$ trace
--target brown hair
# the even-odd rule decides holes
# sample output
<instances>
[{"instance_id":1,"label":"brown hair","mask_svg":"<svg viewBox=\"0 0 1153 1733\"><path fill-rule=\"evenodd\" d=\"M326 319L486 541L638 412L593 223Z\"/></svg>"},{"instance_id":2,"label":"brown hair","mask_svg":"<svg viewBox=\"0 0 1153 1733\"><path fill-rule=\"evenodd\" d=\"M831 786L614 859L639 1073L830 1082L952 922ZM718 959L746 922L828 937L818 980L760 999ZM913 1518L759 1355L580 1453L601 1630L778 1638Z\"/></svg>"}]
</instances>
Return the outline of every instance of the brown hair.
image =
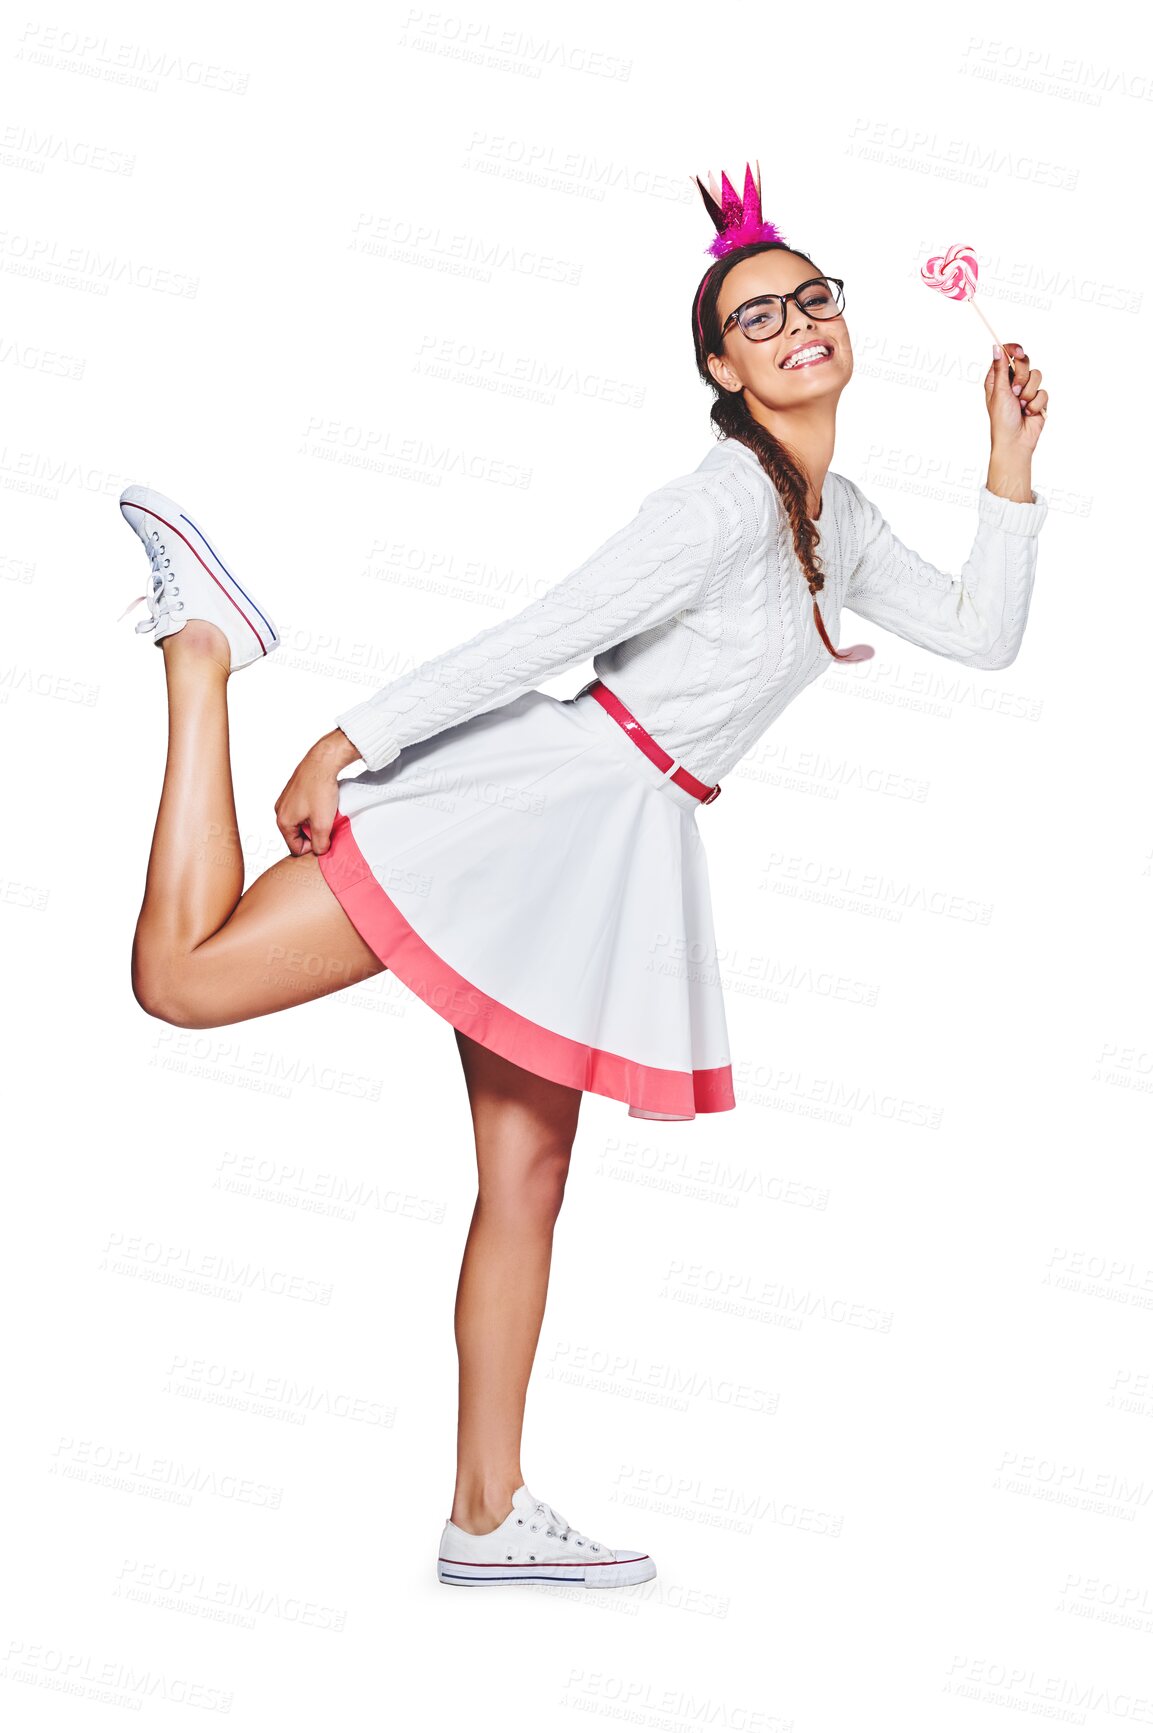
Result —
<instances>
[{"instance_id":1,"label":"brown hair","mask_svg":"<svg viewBox=\"0 0 1153 1733\"><path fill-rule=\"evenodd\" d=\"M754 418L746 404L743 391L731 392L715 381L707 365L707 355L721 353L721 323L717 309L721 286L730 269L744 259L769 250L785 250L813 265L814 274L820 274L815 262L798 249L781 242L757 242L729 250L705 274L694 298L693 337L699 375L716 393L710 418L722 437L741 441L755 453L776 489L790 523L795 550L813 598L814 616L822 640L835 659L848 659L829 640L816 598L825 581L817 550L821 532L806 510L808 478L798 454Z\"/></svg>"}]
</instances>

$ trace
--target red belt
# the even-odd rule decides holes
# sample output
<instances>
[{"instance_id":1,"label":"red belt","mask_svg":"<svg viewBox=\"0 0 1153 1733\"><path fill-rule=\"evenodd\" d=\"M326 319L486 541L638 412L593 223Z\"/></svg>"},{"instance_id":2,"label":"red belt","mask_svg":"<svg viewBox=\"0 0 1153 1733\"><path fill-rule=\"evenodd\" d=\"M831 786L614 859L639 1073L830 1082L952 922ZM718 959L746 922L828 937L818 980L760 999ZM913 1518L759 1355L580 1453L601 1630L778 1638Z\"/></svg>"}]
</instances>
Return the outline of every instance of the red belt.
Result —
<instances>
[{"instance_id":1,"label":"red belt","mask_svg":"<svg viewBox=\"0 0 1153 1733\"><path fill-rule=\"evenodd\" d=\"M671 771L670 780L706 804L715 800L721 791L720 783L711 787L698 779L680 765L647 732L618 697L600 679L595 679L578 693L577 698L589 692L622 727L651 761L667 774Z\"/></svg>"}]
</instances>

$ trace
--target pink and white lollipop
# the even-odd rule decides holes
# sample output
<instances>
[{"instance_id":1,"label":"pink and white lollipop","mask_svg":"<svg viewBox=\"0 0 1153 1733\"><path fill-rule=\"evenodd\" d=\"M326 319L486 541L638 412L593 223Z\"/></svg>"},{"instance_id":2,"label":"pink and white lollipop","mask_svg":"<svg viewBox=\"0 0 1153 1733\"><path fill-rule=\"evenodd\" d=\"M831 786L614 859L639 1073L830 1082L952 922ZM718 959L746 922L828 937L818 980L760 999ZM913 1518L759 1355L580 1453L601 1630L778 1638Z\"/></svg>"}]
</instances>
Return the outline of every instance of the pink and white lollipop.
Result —
<instances>
[{"instance_id":1,"label":"pink and white lollipop","mask_svg":"<svg viewBox=\"0 0 1153 1733\"><path fill-rule=\"evenodd\" d=\"M953 300L968 301L1004 352L1004 346L976 303L975 298L979 269L977 258L971 246L963 244L949 246L945 254L931 256L921 268L920 276L926 285ZM1013 379L1013 360L1009 358L1009 378Z\"/></svg>"}]
</instances>

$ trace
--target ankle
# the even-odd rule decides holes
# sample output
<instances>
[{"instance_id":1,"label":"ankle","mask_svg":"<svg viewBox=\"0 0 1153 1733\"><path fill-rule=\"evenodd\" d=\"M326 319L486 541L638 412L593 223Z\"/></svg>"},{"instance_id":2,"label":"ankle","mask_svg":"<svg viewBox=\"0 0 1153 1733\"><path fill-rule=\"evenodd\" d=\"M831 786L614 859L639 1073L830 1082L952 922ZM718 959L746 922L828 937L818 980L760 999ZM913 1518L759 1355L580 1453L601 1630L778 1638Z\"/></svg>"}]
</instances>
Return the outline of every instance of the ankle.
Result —
<instances>
[{"instance_id":1,"label":"ankle","mask_svg":"<svg viewBox=\"0 0 1153 1733\"><path fill-rule=\"evenodd\" d=\"M470 1534L487 1534L504 1522L513 1509L512 1494L523 1482L523 1476L518 1472L515 1477L468 1484L458 1483L450 1513L450 1521Z\"/></svg>"},{"instance_id":2,"label":"ankle","mask_svg":"<svg viewBox=\"0 0 1153 1733\"><path fill-rule=\"evenodd\" d=\"M160 641L166 662L175 659L182 661L191 658L215 662L228 675L231 670L231 654L228 640L223 630L213 623L199 619L187 620L183 627Z\"/></svg>"}]
</instances>

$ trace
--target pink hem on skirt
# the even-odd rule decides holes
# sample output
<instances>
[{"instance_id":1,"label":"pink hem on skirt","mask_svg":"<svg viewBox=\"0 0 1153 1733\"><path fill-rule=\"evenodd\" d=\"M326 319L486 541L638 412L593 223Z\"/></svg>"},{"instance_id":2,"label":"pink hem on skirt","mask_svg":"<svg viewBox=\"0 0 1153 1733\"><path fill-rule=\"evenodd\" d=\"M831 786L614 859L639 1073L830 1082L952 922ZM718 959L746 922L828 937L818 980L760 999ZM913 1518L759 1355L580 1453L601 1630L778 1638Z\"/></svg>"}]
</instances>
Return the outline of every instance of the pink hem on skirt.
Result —
<instances>
[{"instance_id":1,"label":"pink hem on skirt","mask_svg":"<svg viewBox=\"0 0 1153 1733\"><path fill-rule=\"evenodd\" d=\"M648 1066L551 1031L498 1002L462 977L421 939L375 877L355 839L348 815L336 812L328 851L317 856L322 875L363 938L398 979L458 1030L516 1064L546 1079L628 1103L630 1116L664 1120L691 1120L699 1113L730 1110L736 1106L730 1065L688 1072Z\"/></svg>"}]
</instances>

